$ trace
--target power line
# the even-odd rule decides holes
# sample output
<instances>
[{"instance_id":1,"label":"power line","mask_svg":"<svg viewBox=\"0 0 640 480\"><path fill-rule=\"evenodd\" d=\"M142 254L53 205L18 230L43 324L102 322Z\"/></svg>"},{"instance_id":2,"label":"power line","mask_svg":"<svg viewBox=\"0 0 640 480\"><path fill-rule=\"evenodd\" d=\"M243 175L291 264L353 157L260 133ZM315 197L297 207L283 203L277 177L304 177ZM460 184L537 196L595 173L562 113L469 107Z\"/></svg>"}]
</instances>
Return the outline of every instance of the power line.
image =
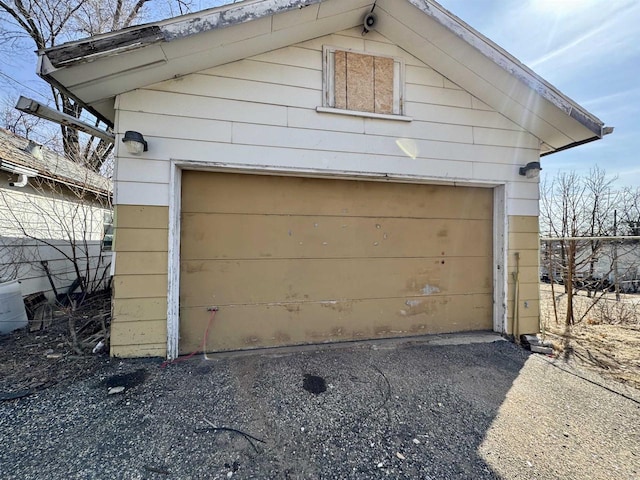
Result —
<instances>
[{"instance_id":1,"label":"power line","mask_svg":"<svg viewBox=\"0 0 640 480\"><path fill-rule=\"evenodd\" d=\"M51 99L40 92L26 85L14 78L4 73L4 72L0 71L0 76L2 76L29 90L46 99L49 104L51 100Z\"/></svg>"}]
</instances>

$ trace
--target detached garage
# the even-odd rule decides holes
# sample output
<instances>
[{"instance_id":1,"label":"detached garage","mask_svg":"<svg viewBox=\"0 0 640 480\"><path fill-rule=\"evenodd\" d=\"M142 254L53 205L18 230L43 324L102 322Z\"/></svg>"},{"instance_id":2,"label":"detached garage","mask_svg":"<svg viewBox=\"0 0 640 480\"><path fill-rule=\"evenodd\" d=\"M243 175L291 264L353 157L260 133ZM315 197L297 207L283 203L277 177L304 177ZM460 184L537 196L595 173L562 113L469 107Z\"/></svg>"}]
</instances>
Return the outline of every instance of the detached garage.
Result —
<instances>
[{"instance_id":1,"label":"detached garage","mask_svg":"<svg viewBox=\"0 0 640 480\"><path fill-rule=\"evenodd\" d=\"M489 40L431 0L251 0L108 34L40 51L39 75L67 92L114 129L116 135L114 285L111 355L174 357L197 350L219 351L488 329L507 334L534 333L538 331L538 176L541 157L601 138L612 129ZM122 142L145 138L135 148Z\"/></svg>"},{"instance_id":2,"label":"detached garage","mask_svg":"<svg viewBox=\"0 0 640 480\"><path fill-rule=\"evenodd\" d=\"M186 354L201 347L209 316L207 307L218 306L221 312L209 331L208 350L222 350L471 330L492 329L492 242L493 191L489 188L466 187L183 171L182 180L180 316L180 351Z\"/></svg>"}]
</instances>

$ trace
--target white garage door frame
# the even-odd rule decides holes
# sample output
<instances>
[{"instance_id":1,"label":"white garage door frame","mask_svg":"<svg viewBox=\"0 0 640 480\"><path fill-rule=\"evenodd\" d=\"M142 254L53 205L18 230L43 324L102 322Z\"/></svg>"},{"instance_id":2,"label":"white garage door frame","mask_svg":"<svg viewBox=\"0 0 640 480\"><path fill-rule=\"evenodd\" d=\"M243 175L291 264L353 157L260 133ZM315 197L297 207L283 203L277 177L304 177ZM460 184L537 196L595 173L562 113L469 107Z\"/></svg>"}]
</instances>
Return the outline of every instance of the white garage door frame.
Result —
<instances>
[{"instance_id":1,"label":"white garage door frame","mask_svg":"<svg viewBox=\"0 0 640 480\"><path fill-rule=\"evenodd\" d=\"M259 167L247 164L230 164L171 159L170 165L169 208L168 279L167 306L167 359L176 359L179 351L179 316L180 268L180 229L182 169L226 173L239 173L255 175L270 175L321 178L340 180L361 180L415 184L428 184L492 188L494 192L493 210L493 229L494 233L493 252L493 330L501 333L506 330L507 280L507 251L508 247L506 181L488 181L484 182L446 179L438 177L327 170L272 167Z\"/></svg>"}]
</instances>

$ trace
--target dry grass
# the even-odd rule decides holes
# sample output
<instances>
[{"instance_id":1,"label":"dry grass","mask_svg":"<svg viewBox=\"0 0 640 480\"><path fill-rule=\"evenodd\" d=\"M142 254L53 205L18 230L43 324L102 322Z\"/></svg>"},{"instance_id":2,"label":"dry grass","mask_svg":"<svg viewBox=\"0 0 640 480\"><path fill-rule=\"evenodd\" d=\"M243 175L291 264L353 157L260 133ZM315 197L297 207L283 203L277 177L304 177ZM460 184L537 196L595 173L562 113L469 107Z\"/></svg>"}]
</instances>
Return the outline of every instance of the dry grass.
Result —
<instances>
[{"instance_id":1,"label":"dry grass","mask_svg":"<svg viewBox=\"0 0 640 480\"><path fill-rule=\"evenodd\" d=\"M570 328L565 327L566 295L562 286L555 285L556 304L558 319L557 324L553 308L553 297L550 285L542 283L540 289L541 305L541 318L543 334L554 343L555 349L561 354L573 357L587 367L614 378L633 387L640 389L640 295L621 295L621 301L617 302L614 294L607 293L592 307L593 299L587 297L586 292L580 292L574 299L575 318L577 323Z\"/></svg>"}]
</instances>

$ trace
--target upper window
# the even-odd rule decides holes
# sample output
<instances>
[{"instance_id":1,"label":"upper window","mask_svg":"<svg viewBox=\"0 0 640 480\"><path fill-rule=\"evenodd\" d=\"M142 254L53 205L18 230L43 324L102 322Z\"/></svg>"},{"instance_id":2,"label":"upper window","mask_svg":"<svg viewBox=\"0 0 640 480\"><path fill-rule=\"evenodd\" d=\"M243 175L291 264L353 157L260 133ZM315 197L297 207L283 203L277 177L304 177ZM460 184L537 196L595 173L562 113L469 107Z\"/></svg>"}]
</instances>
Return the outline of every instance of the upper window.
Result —
<instances>
[{"instance_id":1,"label":"upper window","mask_svg":"<svg viewBox=\"0 0 640 480\"><path fill-rule=\"evenodd\" d=\"M387 115L403 115L402 81L403 65L402 60L391 57L361 53L347 50L341 50L324 46L324 106L337 109Z\"/></svg>"}]
</instances>

